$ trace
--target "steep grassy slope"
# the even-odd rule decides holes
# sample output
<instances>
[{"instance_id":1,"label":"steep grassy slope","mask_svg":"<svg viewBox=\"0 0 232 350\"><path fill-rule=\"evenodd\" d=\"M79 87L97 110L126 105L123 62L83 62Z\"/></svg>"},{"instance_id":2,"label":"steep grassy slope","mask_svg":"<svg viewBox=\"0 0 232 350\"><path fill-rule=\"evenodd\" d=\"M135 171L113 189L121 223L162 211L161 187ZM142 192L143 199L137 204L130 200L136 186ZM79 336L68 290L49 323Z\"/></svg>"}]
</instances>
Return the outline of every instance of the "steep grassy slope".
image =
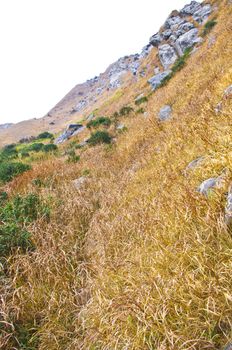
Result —
<instances>
[{"instance_id":1,"label":"steep grassy slope","mask_svg":"<svg viewBox=\"0 0 232 350\"><path fill-rule=\"evenodd\" d=\"M17 178L5 188L12 199L16 193L22 194L35 193L50 207L50 221L40 217L28 225L35 249L27 253L15 252L4 262L1 277L1 326L0 344L2 349L65 350L70 349L139 350L222 349L232 338L232 241L231 232L224 222L224 211L227 191L231 180L232 158L231 120L232 108L231 99L223 99L224 90L232 83L232 47L231 43L232 27L232 5L225 0L213 2L218 5L217 24L199 49L189 57L186 66L171 79L167 85L154 92L143 106L148 115L132 113L121 119L128 131L117 134L115 144L90 147L80 151L81 158L78 163L67 164L62 157L34 164L33 169ZM136 94L146 89L145 82L141 81L140 85L125 88L121 97L103 105L99 112L110 116L128 102L132 105ZM197 192L197 187L206 179L220 175L225 172L223 185L207 197ZM167 104L172 105L173 117L165 123L158 122L157 116L161 107ZM204 156L204 160L194 169L185 172L188 163L200 156ZM72 180L86 175L83 187L76 188ZM223 104L222 113L216 114L215 107L221 100ZM40 179L39 186L34 182Z\"/></svg>"}]
</instances>

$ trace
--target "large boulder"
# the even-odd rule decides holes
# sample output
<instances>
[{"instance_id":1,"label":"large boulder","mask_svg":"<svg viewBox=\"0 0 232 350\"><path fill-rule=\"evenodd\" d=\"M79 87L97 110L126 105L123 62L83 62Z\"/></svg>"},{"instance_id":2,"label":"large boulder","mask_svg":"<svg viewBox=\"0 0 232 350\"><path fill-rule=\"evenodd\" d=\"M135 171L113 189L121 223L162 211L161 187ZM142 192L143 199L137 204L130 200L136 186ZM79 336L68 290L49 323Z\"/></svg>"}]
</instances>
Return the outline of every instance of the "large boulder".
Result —
<instances>
[{"instance_id":1,"label":"large boulder","mask_svg":"<svg viewBox=\"0 0 232 350\"><path fill-rule=\"evenodd\" d=\"M84 128L82 124L70 124L67 128L54 142L55 144L59 144L64 142L70 138L71 137L82 131L85 127Z\"/></svg>"},{"instance_id":2,"label":"large boulder","mask_svg":"<svg viewBox=\"0 0 232 350\"><path fill-rule=\"evenodd\" d=\"M171 118L172 110L171 106L170 105L166 105L164 106L160 109L159 116L159 120L161 121L165 121Z\"/></svg>"},{"instance_id":3,"label":"large boulder","mask_svg":"<svg viewBox=\"0 0 232 350\"><path fill-rule=\"evenodd\" d=\"M187 48L191 48L193 45L202 41L202 38L199 38L198 35L198 29L194 28L182 35L176 40L175 45L177 51L180 56L184 54L184 53Z\"/></svg>"},{"instance_id":4,"label":"large boulder","mask_svg":"<svg viewBox=\"0 0 232 350\"><path fill-rule=\"evenodd\" d=\"M162 35L159 33L154 34L150 39L149 42L152 46L157 47L159 46L163 39Z\"/></svg>"},{"instance_id":5,"label":"large boulder","mask_svg":"<svg viewBox=\"0 0 232 350\"><path fill-rule=\"evenodd\" d=\"M184 7L180 12L181 15L186 16L190 16L192 15L197 11L201 9L201 4L199 2L195 1L191 1L191 3L184 6Z\"/></svg>"},{"instance_id":6,"label":"large boulder","mask_svg":"<svg viewBox=\"0 0 232 350\"><path fill-rule=\"evenodd\" d=\"M193 19L199 23L201 24L205 22L208 18L210 15L212 11L212 6L209 4L206 5L202 7L193 14Z\"/></svg>"},{"instance_id":7,"label":"large boulder","mask_svg":"<svg viewBox=\"0 0 232 350\"><path fill-rule=\"evenodd\" d=\"M148 82L150 85L151 83L152 89L153 91L157 89L162 83L164 79L172 73L172 71L171 70L167 70L161 73L157 74L149 79Z\"/></svg>"},{"instance_id":8,"label":"large boulder","mask_svg":"<svg viewBox=\"0 0 232 350\"><path fill-rule=\"evenodd\" d=\"M164 68L165 69L169 68L177 59L178 57L175 50L172 46L168 44L163 44L165 45L160 45L158 49L159 51L159 57L162 64Z\"/></svg>"}]
</instances>

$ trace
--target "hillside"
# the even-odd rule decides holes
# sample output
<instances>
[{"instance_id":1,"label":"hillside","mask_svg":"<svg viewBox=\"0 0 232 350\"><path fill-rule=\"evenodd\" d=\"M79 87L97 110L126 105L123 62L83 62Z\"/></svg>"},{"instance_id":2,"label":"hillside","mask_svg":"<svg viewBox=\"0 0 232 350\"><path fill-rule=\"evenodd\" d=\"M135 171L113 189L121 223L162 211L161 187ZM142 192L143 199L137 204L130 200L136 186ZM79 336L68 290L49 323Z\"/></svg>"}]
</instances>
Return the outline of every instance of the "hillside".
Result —
<instances>
[{"instance_id":1,"label":"hillside","mask_svg":"<svg viewBox=\"0 0 232 350\"><path fill-rule=\"evenodd\" d=\"M0 158L0 349L56 350L232 350L232 150L231 116L232 112L232 21L232 4L230 0L211 0L200 4L194 0L179 12L173 11L158 33L154 34L142 55L129 56L110 66L103 75L76 87L44 118L34 124L29 134L18 134L15 140L10 132L16 125L0 132L2 145L18 141L21 136L37 136L37 139L3 148ZM19 162L25 167L14 173L11 166ZM45 119L55 120L55 126L41 125ZM40 131L50 131L56 135L39 135Z\"/></svg>"}]
</instances>

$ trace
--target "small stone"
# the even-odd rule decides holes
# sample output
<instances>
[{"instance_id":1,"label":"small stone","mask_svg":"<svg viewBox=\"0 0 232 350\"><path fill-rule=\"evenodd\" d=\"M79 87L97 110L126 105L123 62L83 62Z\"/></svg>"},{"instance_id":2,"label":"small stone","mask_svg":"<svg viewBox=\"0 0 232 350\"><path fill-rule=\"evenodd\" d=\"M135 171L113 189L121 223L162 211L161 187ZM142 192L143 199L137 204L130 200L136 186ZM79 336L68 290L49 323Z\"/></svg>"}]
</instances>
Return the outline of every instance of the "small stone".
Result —
<instances>
[{"instance_id":1,"label":"small stone","mask_svg":"<svg viewBox=\"0 0 232 350\"><path fill-rule=\"evenodd\" d=\"M229 88L228 86L224 92L224 98L228 98L232 97L232 85L229 86Z\"/></svg>"},{"instance_id":2,"label":"small stone","mask_svg":"<svg viewBox=\"0 0 232 350\"><path fill-rule=\"evenodd\" d=\"M79 178L72 181L72 182L75 187L75 188L79 190L85 183L87 181L87 177L85 176L83 176Z\"/></svg>"},{"instance_id":3,"label":"small stone","mask_svg":"<svg viewBox=\"0 0 232 350\"><path fill-rule=\"evenodd\" d=\"M218 188L221 187L223 179L221 176L220 177L214 178L210 178L202 182L200 186L198 188L198 192L207 196L210 190L214 188Z\"/></svg>"},{"instance_id":4,"label":"small stone","mask_svg":"<svg viewBox=\"0 0 232 350\"><path fill-rule=\"evenodd\" d=\"M125 126L124 124L120 124L115 128L118 130L122 130L126 127Z\"/></svg>"},{"instance_id":5,"label":"small stone","mask_svg":"<svg viewBox=\"0 0 232 350\"><path fill-rule=\"evenodd\" d=\"M228 192L227 201L227 202L225 210L225 222L227 226L231 226L232 224L232 187L231 185ZM232 343L231 345L231 350L232 350Z\"/></svg>"},{"instance_id":6,"label":"small stone","mask_svg":"<svg viewBox=\"0 0 232 350\"><path fill-rule=\"evenodd\" d=\"M194 160L190 162L186 168L186 171L191 170L197 167L204 159L204 157L202 156L200 157L199 157Z\"/></svg>"},{"instance_id":7,"label":"small stone","mask_svg":"<svg viewBox=\"0 0 232 350\"><path fill-rule=\"evenodd\" d=\"M165 121L171 118L172 109L170 105L164 105L166 106L162 107L159 113L159 120L161 121Z\"/></svg>"},{"instance_id":8,"label":"small stone","mask_svg":"<svg viewBox=\"0 0 232 350\"><path fill-rule=\"evenodd\" d=\"M215 113L218 114L222 112L223 106L222 101L218 103L215 108Z\"/></svg>"},{"instance_id":9,"label":"small stone","mask_svg":"<svg viewBox=\"0 0 232 350\"><path fill-rule=\"evenodd\" d=\"M162 42L163 38L161 34L159 33L157 33L151 37L149 43L155 47L158 47L161 42Z\"/></svg>"}]
</instances>

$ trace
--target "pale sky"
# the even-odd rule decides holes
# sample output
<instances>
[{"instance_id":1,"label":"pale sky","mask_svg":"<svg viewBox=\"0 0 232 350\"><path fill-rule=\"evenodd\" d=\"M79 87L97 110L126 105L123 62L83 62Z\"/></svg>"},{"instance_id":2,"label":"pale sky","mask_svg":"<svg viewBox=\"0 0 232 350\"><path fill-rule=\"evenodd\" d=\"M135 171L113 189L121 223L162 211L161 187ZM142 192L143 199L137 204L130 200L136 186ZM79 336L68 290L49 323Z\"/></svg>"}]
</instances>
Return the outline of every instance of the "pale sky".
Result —
<instances>
[{"instance_id":1,"label":"pale sky","mask_svg":"<svg viewBox=\"0 0 232 350\"><path fill-rule=\"evenodd\" d=\"M112 63L122 56L140 52L143 46L147 44L150 36L157 32L171 11L182 7L191 0L81 0L0 0L0 123L15 122L31 118L39 118L45 115L75 85L95 76L104 71Z\"/></svg>"}]
</instances>

